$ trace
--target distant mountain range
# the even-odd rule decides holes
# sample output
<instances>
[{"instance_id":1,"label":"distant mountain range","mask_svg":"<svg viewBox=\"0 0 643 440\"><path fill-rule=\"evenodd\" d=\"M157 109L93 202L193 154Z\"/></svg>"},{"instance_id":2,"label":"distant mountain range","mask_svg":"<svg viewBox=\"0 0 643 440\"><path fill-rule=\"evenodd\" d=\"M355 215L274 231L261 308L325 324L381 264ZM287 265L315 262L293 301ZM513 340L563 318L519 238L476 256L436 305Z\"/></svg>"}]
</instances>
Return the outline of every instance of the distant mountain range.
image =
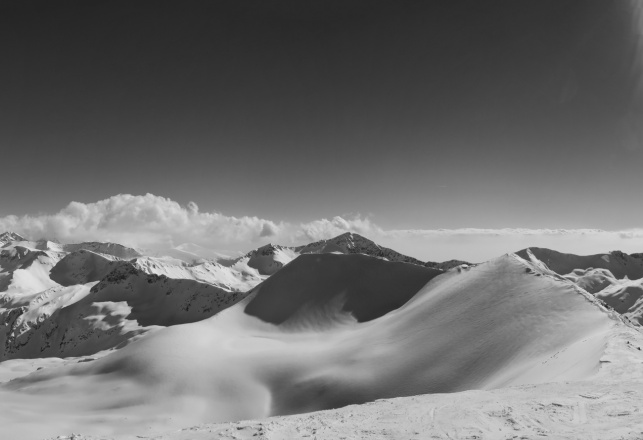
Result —
<instances>
[{"instance_id":1,"label":"distant mountain range","mask_svg":"<svg viewBox=\"0 0 643 440\"><path fill-rule=\"evenodd\" d=\"M343 254L361 254L393 262L403 262L445 271L462 264L470 265L471 263L459 260L451 260L439 263L435 262L425 262L409 256L404 255L392 249L381 246L370 240L356 233L348 232L331 238L296 247L291 247L272 244L268 244L252 251L237 259L231 260L223 264L235 264L242 261L256 269L262 274L272 274L299 255L310 254L338 253Z\"/></svg>"},{"instance_id":2,"label":"distant mountain range","mask_svg":"<svg viewBox=\"0 0 643 440\"><path fill-rule=\"evenodd\" d=\"M315 293L315 286L291 282L298 273L309 273L309 278L322 280L329 275L322 266L313 264L314 255L330 254L365 256L386 263L376 271L384 277L368 287L345 288L345 309L360 319L371 319L403 305L427 281L449 269L473 266L457 259L441 263L424 262L379 245L359 234L345 233L333 238L295 247L268 244L235 259L204 259L190 263L175 258L143 256L141 251L114 243L89 242L76 244L62 244L46 240L30 241L18 233L6 232L0 236L0 360L19 357L80 356L123 345L160 326L188 323L208 318L244 299L261 283L292 263L293 268L265 284L260 295L249 303L247 312L276 323L286 318L289 306L295 311L310 299L330 301L343 285L350 286L351 275L361 277L358 270L349 270L353 260L343 260L346 274L331 273L343 280L329 291ZM555 273L589 292L633 322L643 323L643 259L639 254L629 255L618 252L588 256L578 256L532 247L516 253L525 260L539 262ZM395 270L419 281L408 289L375 294ZM288 307L272 303L274 292L295 285L289 289L294 296L287 301ZM370 292L374 297L370 307L355 306L364 303L351 298L360 298ZM425 272L413 270L412 266L431 270ZM199 250L199 246L193 245L184 249Z\"/></svg>"}]
</instances>

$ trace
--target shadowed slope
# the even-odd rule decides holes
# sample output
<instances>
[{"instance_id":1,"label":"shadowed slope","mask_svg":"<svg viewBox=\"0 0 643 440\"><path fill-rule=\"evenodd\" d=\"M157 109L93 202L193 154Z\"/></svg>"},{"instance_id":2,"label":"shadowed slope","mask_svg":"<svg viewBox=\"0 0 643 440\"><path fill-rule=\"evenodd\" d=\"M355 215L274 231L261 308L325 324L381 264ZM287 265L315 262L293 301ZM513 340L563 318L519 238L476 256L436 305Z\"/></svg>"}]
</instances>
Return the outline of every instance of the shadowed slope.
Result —
<instances>
[{"instance_id":1,"label":"shadowed slope","mask_svg":"<svg viewBox=\"0 0 643 440\"><path fill-rule=\"evenodd\" d=\"M57 263L50 271L50 278L54 281L63 286L69 286L79 284L84 284L101 280L105 276L115 268L119 264L115 257L110 255L100 254L88 250L82 249L68 254Z\"/></svg>"},{"instance_id":2,"label":"shadowed slope","mask_svg":"<svg viewBox=\"0 0 643 440\"><path fill-rule=\"evenodd\" d=\"M130 262L121 262L120 266L111 272L92 288L89 294L80 301L79 305L108 302L112 303L125 302L132 312L126 318L137 321L142 326L158 325L167 326L198 321L207 318L232 305L244 298L246 293L228 291L212 285L189 279L175 279L162 275L148 274L134 263Z\"/></svg>"},{"instance_id":3,"label":"shadowed slope","mask_svg":"<svg viewBox=\"0 0 643 440\"><path fill-rule=\"evenodd\" d=\"M323 307L338 297L340 301L344 300L343 311L350 312L361 322L373 320L403 305L422 287L430 280L443 272L407 263L390 262L360 254L339 255L335 254L304 254L297 258L255 289L256 294L246 307L245 312L264 321L279 324L287 320L305 305L309 308Z\"/></svg>"}]
</instances>

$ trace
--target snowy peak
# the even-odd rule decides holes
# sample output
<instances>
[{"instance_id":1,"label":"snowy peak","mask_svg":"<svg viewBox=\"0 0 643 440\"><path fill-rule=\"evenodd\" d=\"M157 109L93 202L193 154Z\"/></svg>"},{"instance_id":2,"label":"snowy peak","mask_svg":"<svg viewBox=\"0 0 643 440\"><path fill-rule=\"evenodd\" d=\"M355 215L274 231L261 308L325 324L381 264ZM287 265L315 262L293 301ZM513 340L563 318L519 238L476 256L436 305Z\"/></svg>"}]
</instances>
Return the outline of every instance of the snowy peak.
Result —
<instances>
[{"instance_id":1,"label":"snowy peak","mask_svg":"<svg viewBox=\"0 0 643 440\"><path fill-rule=\"evenodd\" d=\"M267 256L274 255L280 251L291 249L285 246L277 245L270 243L265 245L249 252L245 255L246 257L263 256Z\"/></svg>"},{"instance_id":2,"label":"snowy peak","mask_svg":"<svg viewBox=\"0 0 643 440\"><path fill-rule=\"evenodd\" d=\"M402 254L394 250L377 244L364 236L351 232L347 232L332 238L320 240L312 243L295 247L282 246L270 243L252 251L240 258L228 262L222 261L220 263L231 266L240 262L247 262L249 267L257 269L261 275L271 275L299 255L336 253L347 254L361 254L389 261L407 263L445 271L463 264L471 264L460 260L450 260L442 263L432 262L424 262L415 258Z\"/></svg>"},{"instance_id":3,"label":"snowy peak","mask_svg":"<svg viewBox=\"0 0 643 440\"><path fill-rule=\"evenodd\" d=\"M277 272L285 265L297 257L298 255L293 249L285 246L275 245L270 243L250 252L239 261L245 261L248 267L255 269L262 275L271 275Z\"/></svg>"},{"instance_id":4,"label":"snowy peak","mask_svg":"<svg viewBox=\"0 0 643 440\"><path fill-rule=\"evenodd\" d=\"M327 253L338 252L346 254L363 254L391 261L409 263L424 266L424 262L402 254L391 249L378 245L374 242L356 233L348 232L333 238L319 241L294 248L295 251L301 254L314 253Z\"/></svg>"},{"instance_id":5,"label":"snowy peak","mask_svg":"<svg viewBox=\"0 0 643 440\"><path fill-rule=\"evenodd\" d=\"M9 243L17 241L27 241L26 238L25 238L15 232L7 231L1 234L0 235L0 247L2 247Z\"/></svg>"}]
</instances>

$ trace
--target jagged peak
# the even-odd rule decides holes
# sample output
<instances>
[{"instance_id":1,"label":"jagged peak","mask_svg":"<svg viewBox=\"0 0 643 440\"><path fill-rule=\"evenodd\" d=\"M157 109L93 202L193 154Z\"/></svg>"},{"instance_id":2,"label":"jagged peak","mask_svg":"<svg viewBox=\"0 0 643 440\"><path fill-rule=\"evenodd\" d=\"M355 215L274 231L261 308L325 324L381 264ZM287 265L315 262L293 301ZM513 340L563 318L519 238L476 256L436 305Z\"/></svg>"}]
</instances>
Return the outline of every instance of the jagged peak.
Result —
<instances>
[{"instance_id":1,"label":"jagged peak","mask_svg":"<svg viewBox=\"0 0 643 440\"><path fill-rule=\"evenodd\" d=\"M289 247L271 243L262 246L249 252L241 258L248 257L252 257L258 255L273 255L277 251L281 250L290 249Z\"/></svg>"},{"instance_id":2,"label":"jagged peak","mask_svg":"<svg viewBox=\"0 0 643 440\"><path fill-rule=\"evenodd\" d=\"M0 242L7 243L11 241L26 241L28 240L16 232L10 231L6 231L1 234L0 235Z\"/></svg>"}]
</instances>

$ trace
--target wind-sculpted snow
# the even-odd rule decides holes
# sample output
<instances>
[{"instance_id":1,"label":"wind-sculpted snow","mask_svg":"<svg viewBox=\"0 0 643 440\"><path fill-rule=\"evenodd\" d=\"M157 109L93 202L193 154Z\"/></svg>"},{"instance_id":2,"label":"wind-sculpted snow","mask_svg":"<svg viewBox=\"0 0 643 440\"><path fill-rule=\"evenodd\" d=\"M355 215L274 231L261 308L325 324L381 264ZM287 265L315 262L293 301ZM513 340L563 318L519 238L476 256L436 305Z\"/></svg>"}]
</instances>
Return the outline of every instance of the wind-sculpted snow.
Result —
<instances>
[{"instance_id":1,"label":"wind-sculpted snow","mask_svg":"<svg viewBox=\"0 0 643 440\"><path fill-rule=\"evenodd\" d=\"M350 309L332 293L340 270L331 266L352 265L363 274L350 289L359 289L359 280L399 266L394 263L356 255L310 255L301 264L317 264L315 258L322 258L333 272L326 278L314 276L314 269L307 270L320 293L327 286L332 301L310 301L293 311L281 325L271 324L243 312L262 292L260 285L253 296L207 320L157 331L111 354L91 362L44 369L0 386L0 427L17 432L29 425L23 438L37 438L56 432L80 432L99 435L142 435L206 422L227 421L306 412L401 396L495 388L515 385L591 379L598 371L613 332L628 329L616 313L601 307L600 303L568 281L516 256L508 255L471 268L458 268L433 278L400 307L366 322L358 322L349 310L369 309L372 296L347 294L343 299L357 301ZM115 274L111 284L120 286L124 298L132 292L127 286L146 279L132 268ZM289 291L276 289L271 295L275 301L291 297ZM403 272L392 279L401 284L407 282ZM287 266L277 274L284 278L290 274ZM34 425L32 413L41 414ZM614 369L619 359L610 358ZM96 295L104 290L96 285ZM367 278L364 285L374 287ZM287 279L279 283L286 289Z\"/></svg>"}]
</instances>

